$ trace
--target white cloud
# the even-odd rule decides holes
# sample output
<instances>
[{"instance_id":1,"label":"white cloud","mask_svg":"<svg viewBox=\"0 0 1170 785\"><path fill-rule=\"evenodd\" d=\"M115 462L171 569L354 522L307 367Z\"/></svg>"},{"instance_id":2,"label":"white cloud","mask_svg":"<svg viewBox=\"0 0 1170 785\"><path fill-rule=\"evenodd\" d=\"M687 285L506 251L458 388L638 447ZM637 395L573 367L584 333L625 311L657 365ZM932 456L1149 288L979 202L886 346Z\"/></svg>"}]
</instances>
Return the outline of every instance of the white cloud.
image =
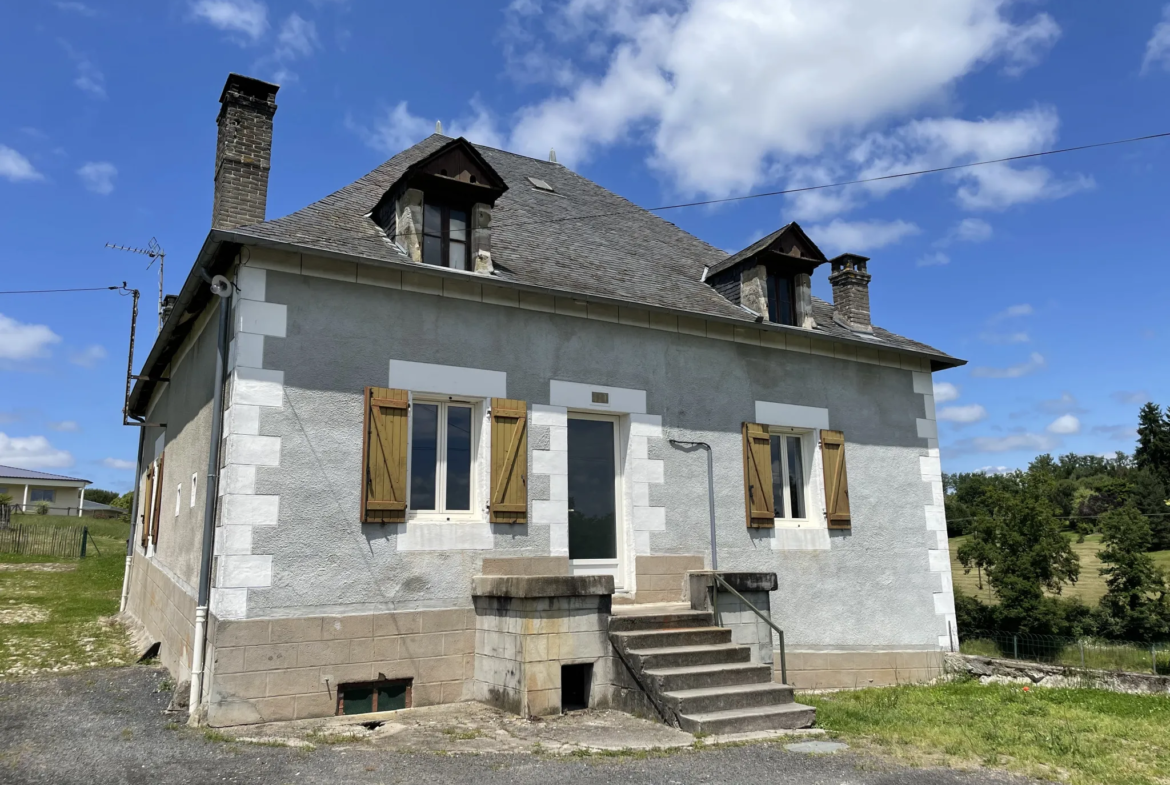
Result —
<instances>
[{"instance_id":1,"label":"white cloud","mask_svg":"<svg viewBox=\"0 0 1170 785\"><path fill-rule=\"evenodd\" d=\"M416 143L434 132L436 120L425 119L410 112L408 104L403 101L384 111L382 117L368 127L347 118L348 127L364 139L368 146L386 155L392 155ZM444 134L453 138L462 136L475 143L501 148L506 146L506 141L496 126L494 118L477 98L470 102L472 115L444 124Z\"/></svg>"},{"instance_id":2,"label":"white cloud","mask_svg":"<svg viewBox=\"0 0 1170 785\"><path fill-rule=\"evenodd\" d=\"M964 218L952 230L949 236L956 241L978 243L990 239L993 233L993 228L988 222L977 218Z\"/></svg>"},{"instance_id":3,"label":"white cloud","mask_svg":"<svg viewBox=\"0 0 1170 785\"><path fill-rule=\"evenodd\" d=\"M1066 414L1059 417L1047 426L1047 431L1054 434L1067 435L1079 433L1081 426L1080 420L1074 415L1070 414Z\"/></svg>"},{"instance_id":4,"label":"white cloud","mask_svg":"<svg viewBox=\"0 0 1170 785\"><path fill-rule=\"evenodd\" d=\"M43 180L43 175L39 173L28 159L17 151L0 143L0 176L12 182Z\"/></svg>"},{"instance_id":5,"label":"white cloud","mask_svg":"<svg viewBox=\"0 0 1170 785\"><path fill-rule=\"evenodd\" d=\"M94 368L99 362L107 357L107 352L102 346L94 344L80 350L74 350L69 353L69 361L74 364L87 368Z\"/></svg>"},{"instance_id":6,"label":"white cloud","mask_svg":"<svg viewBox=\"0 0 1170 785\"><path fill-rule=\"evenodd\" d=\"M61 338L46 325L26 324L0 314L0 360L25 360L49 356L48 346L61 342Z\"/></svg>"},{"instance_id":7,"label":"white cloud","mask_svg":"<svg viewBox=\"0 0 1170 785\"><path fill-rule=\"evenodd\" d=\"M726 196L790 174L793 163L812 163L831 148L852 149L859 134L940 101L957 81L990 61L1001 60L1014 72L1031 64L1055 38L1058 28L1046 14L1022 23L1009 21L1004 0L889 0L880 4L865 0L697 0L691 3L626 0L570 0L540 4L525 0L512 5L512 61L524 61L525 52L563 51L581 45L580 70L554 66L546 71L573 86L521 112L511 143L520 151L538 156L555 146L560 159L572 165L588 158L600 147L628 140L646 140L652 148L651 160L681 191ZM944 119L908 130L920 143L912 158L927 150L948 161L971 160L1003 135L1001 126ZM1043 169L1014 170L1003 166L999 172L963 176L971 184L960 200L974 204L999 204L1024 198L1020 191L1051 191L1053 184ZM848 160L848 169L865 169L869 159ZM1007 147L1019 153L1019 141Z\"/></svg>"},{"instance_id":8,"label":"white cloud","mask_svg":"<svg viewBox=\"0 0 1170 785\"><path fill-rule=\"evenodd\" d=\"M135 469L136 465L133 461L108 457L101 460L102 465L108 468L119 470L131 470Z\"/></svg>"},{"instance_id":9,"label":"white cloud","mask_svg":"<svg viewBox=\"0 0 1170 785\"><path fill-rule=\"evenodd\" d=\"M1059 398L1040 401L1037 407L1042 411L1055 414L1080 413L1084 413L1088 411L1081 407L1076 397L1072 394L1066 391L1061 394Z\"/></svg>"},{"instance_id":10,"label":"white cloud","mask_svg":"<svg viewBox=\"0 0 1170 785\"><path fill-rule=\"evenodd\" d=\"M114 179L117 174L117 168L109 162L87 162L81 167L76 172L87 190L100 195L109 195L114 189Z\"/></svg>"},{"instance_id":11,"label":"white cloud","mask_svg":"<svg viewBox=\"0 0 1170 785\"><path fill-rule=\"evenodd\" d=\"M209 23L216 28L227 32L242 33L253 41L260 40L268 26L266 5L255 0L199 0L191 5L191 12L196 18Z\"/></svg>"},{"instance_id":12,"label":"white cloud","mask_svg":"<svg viewBox=\"0 0 1170 785\"><path fill-rule=\"evenodd\" d=\"M981 378L1019 378L1035 372L1045 367L1046 362L1043 356L1034 351L1026 362L1004 368L984 367L976 367L972 369L971 376Z\"/></svg>"},{"instance_id":13,"label":"white cloud","mask_svg":"<svg viewBox=\"0 0 1170 785\"><path fill-rule=\"evenodd\" d=\"M1141 405L1151 400L1150 394L1145 390L1139 390L1135 391L1118 391L1111 393L1110 397L1116 402L1127 405Z\"/></svg>"},{"instance_id":14,"label":"white cloud","mask_svg":"<svg viewBox=\"0 0 1170 785\"><path fill-rule=\"evenodd\" d=\"M1010 344L1027 343L1031 340L1028 332L1018 331L1016 332L1002 333L984 332L979 335L980 340L987 343L996 344Z\"/></svg>"},{"instance_id":15,"label":"white cloud","mask_svg":"<svg viewBox=\"0 0 1170 785\"><path fill-rule=\"evenodd\" d=\"M990 466L981 467L975 471L987 475L999 475L1010 474L1013 470L1006 466L1001 465L997 466Z\"/></svg>"},{"instance_id":16,"label":"white cloud","mask_svg":"<svg viewBox=\"0 0 1170 785\"><path fill-rule=\"evenodd\" d=\"M97 16L97 11L84 3L78 2L55 2L54 5L60 10L78 14L83 16L92 17Z\"/></svg>"},{"instance_id":17,"label":"white cloud","mask_svg":"<svg viewBox=\"0 0 1170 785\"><path fill-rule=\"evenodd\" d=\"M849 252L862 253L872 251L898 242L905 237L917 234L921 231L915 224L900 220L890 221L847 221L840 219L835 219L828 224L809 227L809 234L819 246L833 252Z\"/></svg>"},{"instance_id":18,"label":"white cloud","mask_svg":"<svg viewBox=\"0 0 1170 785\"><path fill-rule=\"evenodd\" d=\"M12 437L0 432L0 464L28 469L57 468L67 467L73 465L73 456L67 451L54 448L44 436Z\"/></svg>"},{"instance_id":19,"label":"white cloud","mask_svg":"<svg viewBox=\"0 0 1170 785\"><path fill-rule=\"evenodd\" d=\"M937 420L952 422L958 424L970 424L986 419L988 415L986 410L982 405L976 404L945 407L937 413Z\"/></svg>"},{"instance_id":20,"label":"white cloud","mask_svg":"<svg viewBox=\"0 0 1170 785\"><path fill-rule=\"evenodd\" d=\"M948 382L933 382L933 389L934 398L936 403L946 403L957 399L960 395L960 391L958 387L952 383Z\"/></svg>"},{"instance_id":21,"label":"white cloud","mask_svg":"<svg viewBox=\"0 0 1170 785\"><path fill-rule=\"evenodd\" d=\"M274 49L270 55L260 60L254 67L261 69L274 69L273 79L279 83L286 83L297 80L296 74L289 68L295 60L309 56L318 48L319 44L315 23L307 20L294 12L287 17L279 29Z\"/></svg>"},{"instance_id":22,"label":"white cloud","mask_svg":"<svg viewBox=\"0 0 1170 785\"><path fill-rule=\"evenodd\" d=\"M1136 438L1137 433L1136 428L1132 425L1099 425L1092 428L1092 433L1117 441L1130 441Z\"/></svg>"},{"instance_id":23,"label":"white cloud","mask_svg":"<svg viewBox=\"0 0 1170 785\"><path fill-rule=\"evenodd\" d=\"M1010 306L1002 311L992 315L987 321L993 324L1008 319L1022 317L1034 314L1034 308L1029 304L1025 303Z\"/></svg>"},{"instance_id":24,"label":"white cloud","mask_svg":"<svg viewBox=\"0 0 1170 785\"><path fill-rule=\"evenodd\" d=\"M69 58L75 63L77 74L73 84L92 97L104 99L106 95L104 74L97 67L86 55L73 48L67 41L60 38L59 42Z\"/></svg>"},{"instance_id":25,"label":"white cloud","mask_svg":"<svg viewBox=\"0 0 1170 785\"><path fill-rule=\"evenodd\" d=\"M1166 70L1170 70L1170 4L1163 7L1163 17L1161 22L1156 25L1146 47L1142 70L1144 74L1154 67L1160 67Z\"/></svg>"},{"instance_id":26,"label":"white cloud","mask_svg":"<svg viewBox=\"0 0 1170 785\"><path fill-rule=\"evenodd\" d=\"M82 431L80 426L76 421L68 420L63 421L53 422L48 423L49 428L54 431L74 433Z\"/></svg>"},{"instance_id":27,"label":"white cloud","mask_svg":"<svg viewBox=\"0 0 1170 785\"><path fill-rule=\"evenodd\" d=\"M1056 448L1060 443L1059 439L1044 434L1026 433L1018 433L1000 437L977 437L961 440L953 444L947 451L952 454L989 453L998 453L1022 450L1037 452L1045 452Z\"/></svg>"},{"instance_id":28,"label":"white cloud","mask_svg":"<svg viewBox=\"0 0 1170 785\"><path fill-rule=\"evenodd\" d=\"M917 262L917 267L939 266L943 266L950 263L950 256L940 251L938 252L930 252L919 258Z\"/></svg>"}]
</instances>

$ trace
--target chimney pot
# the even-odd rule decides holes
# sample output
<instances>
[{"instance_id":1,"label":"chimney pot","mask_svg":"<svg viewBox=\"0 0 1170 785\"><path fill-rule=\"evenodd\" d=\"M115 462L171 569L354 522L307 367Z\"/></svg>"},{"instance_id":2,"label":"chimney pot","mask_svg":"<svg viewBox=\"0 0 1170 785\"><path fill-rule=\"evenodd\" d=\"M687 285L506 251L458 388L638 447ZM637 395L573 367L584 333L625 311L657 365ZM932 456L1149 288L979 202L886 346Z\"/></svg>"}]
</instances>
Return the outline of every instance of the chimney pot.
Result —
<instances>
[{"instance_id":1,"label":"chimney pot","mask_svg":"<svg viewBox=\"0 0 1170 785\"><path fill-rule=\"evenodd\" d=\"M867 271L868 258L854 254L845 253L830 261L832 271L829 277L829 281L833 289L834 319L852 331L859 332L872 333L868 287L872 277Z\"/></svg>"},{"instance_id":2,"label":"chimney pot","mask_svg":"<svg viewBox=\"0 0 1170 785\"><path fill-rule=\"evenodd\" d=\"M276 109L275 96L280 86L233 73L228 76L220 98L221 107L217 120L218 129L212 228L229 229L264 221L271 154L273 119Z\"/></svg>"}]
</instances>

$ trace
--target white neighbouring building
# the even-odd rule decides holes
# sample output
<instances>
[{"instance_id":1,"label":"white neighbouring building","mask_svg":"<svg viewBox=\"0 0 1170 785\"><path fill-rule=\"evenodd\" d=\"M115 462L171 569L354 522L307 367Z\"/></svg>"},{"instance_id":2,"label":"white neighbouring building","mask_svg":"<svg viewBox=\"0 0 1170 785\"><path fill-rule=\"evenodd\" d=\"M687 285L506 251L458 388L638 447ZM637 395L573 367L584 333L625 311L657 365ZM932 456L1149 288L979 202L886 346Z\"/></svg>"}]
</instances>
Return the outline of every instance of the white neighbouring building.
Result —
<instances>
[{"instance_id":1,"label":"white neighbouring building","mask_svg":"<svg viewBox=\"0 0 1170 785\"><path fill-rule=\"evenodd\" d=\"M48 505L48 514L81 516L84 508L85 487L92 483L88 480L7 466L0 466L0 493L10 496L13 504L26 513L36 512L42 505Z\"/></svg>"}]
</instances>

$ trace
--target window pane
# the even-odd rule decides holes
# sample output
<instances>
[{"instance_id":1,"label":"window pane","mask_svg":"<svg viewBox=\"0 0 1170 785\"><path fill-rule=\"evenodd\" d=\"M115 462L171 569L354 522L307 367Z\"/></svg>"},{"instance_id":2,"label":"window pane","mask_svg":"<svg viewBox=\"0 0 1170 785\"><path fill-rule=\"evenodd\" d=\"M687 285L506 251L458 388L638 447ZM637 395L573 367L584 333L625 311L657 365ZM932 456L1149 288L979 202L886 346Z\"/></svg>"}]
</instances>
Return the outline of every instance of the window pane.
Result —
<instances>
[{"instance_id":1,"label":"window pane","mask_svg":"<svg viewBox=\"0 0 1170 785\"><path fill-rule=\"evenodd\" d=\"M771 466L773 482L774 512L776 518L786 518L786 514L783 496L784 490L782 460L783 437L774 435L770 439Z\"/></svg>"},{"instance_id":2,"label":"window pane","mask_svg":"<svg viewBox=\"0 0 1170 785\"><path fill-rule=\"evenodd\" d=\"M423 240L423 263L438 266L442 266L443 262L442 255L442 242L440 237L428 235L424 235Z\"/></svg>"},{"instance_id":3,"label":"window pane","mask_svg":"<svg viewBox=\"0 0 1170 785\"><path fill-rule=\"evenodd\" d=\"M792 510L792 517L800 519L806 518L804 491L804 477L801 446L801 438L793 436L786 437L787 446L788 479Z\"/></svg>"},{"instance_id":4,"label":"window pane","mask_svg":"<svg viewBox=\"0 0 1170 785\"><path fill-rule=\"evenodd\" d=\"M441 206L427 203L424 206L424 233L428 235L432 235L437 237L441 235L442 223L442 210Z\"/></svg>"},{"instance_id":5,"label":"window pane","mask_svg":"<svg viewBox=\"0 0 1170 785\"><path fill-rule=\"evenodd\" d=\"M436 491L438 404L414 403L413 408L411 463L411 490L410 505L414 510L435 510Z\"/></svg>"},{"instance_id":6,"label":"window pane","mask_svg":"<svg viewBox=\"0 0 1170 785\"><path fill-rule=\"evenodd\" d=\"M407 684L380 685L377 690L377 712L403 709L407 708L406 703L406 696Z\"/></svg>"},{"instance_id":7,"label":"window pane","mask_svg":"<svg viewBox=\"0 0 1170 785\"><path fill-rule=\"evenodd\" d=\"M374 711L373 704L374 690L370 687L356 687L350 686L341 688L341 704L342 713L346 715L369 713Z\"/></svg>"},{"instance_id":8,"label":"window pane","mask_svg":"<svg viewBox=\"0 0 1170 785\"><path fill-rule=\"evenodd\" d=\"M610 421L568 419L569 555L570 559L608 559L616 557L616 519L614 423Z\"/></svg>"},{"instance_id":9,"label":"window pane","mask_svg":"<svg viewBox=\"0 0 1170 785\"><path fill-rule=\"evenodd\" d=\"M767 281L769 320L776 323L790 325L795 325L794 288L792 277L770 274Z\"/></svg>"},{"instance_id":10,"label":"window pane","mask_svg":"<svg viewBox=\"0 0 1170 785\"><path fill-rule=\"evenodd\" d=\"M466 228L467 220L467 215L465 211L453 209L449 211L449 224L450 240L454 242L466 242L467 236Z\"/></svg>"},{"instance_id":11,"label":"window pane","mask_svg":"<svg viewBox=\"0 0 1170 785\"><path fill-rule=\"evenodd\" d=\"M35 502L55 502L55 491L50 489L32 489L30 492L30 501Z\"/></svg>"},{"instance_id":12,"label":"window pane","mask_svg":"<svg viewBox=\"0 0 1170 785\"><path fill-rule=\"evenodd\" d=\"M446 490L445 494L446 510L451 511L470 510L472 447L472 409L467 407L452 406L448 407L446 449Z\"/></svg>"},{"instance_id":13,"label":"window pane","mask_svg":"<svg viewBox=\"0 0 1170 785\"><path fill-rule=\"evenodd\" d=\"M447 266L452 269L463 270L467 270L466 243L451 241L448 247L448 262Z\"/></svg>"}]
</instances>

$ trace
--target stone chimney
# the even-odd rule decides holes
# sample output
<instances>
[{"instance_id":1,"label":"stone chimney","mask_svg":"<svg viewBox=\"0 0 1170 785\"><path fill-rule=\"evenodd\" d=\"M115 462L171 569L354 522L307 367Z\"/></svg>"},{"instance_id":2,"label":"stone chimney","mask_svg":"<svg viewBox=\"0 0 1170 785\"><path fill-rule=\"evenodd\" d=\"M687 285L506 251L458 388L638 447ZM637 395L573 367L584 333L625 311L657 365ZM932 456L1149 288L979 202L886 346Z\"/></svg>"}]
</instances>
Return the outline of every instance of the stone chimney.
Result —
<instances>
[{"instance_id":1,"label":"stone chimney","mask_svg":"<svg viewBox=\"0 0 1170 785\"><path fill-rule=\"evenodd\" d=\"M831 272L829 279L833 289L834 319L852 331L859 332L872 333L868 287L872 277L867 271L868 257L845 253L831 260Z\"/></svg>"},{"instance_id":2,"label":"stone chimney","mask_svg":"<svg viewBox=\"0 0 1170 785\"><path fill-rule=\"evenodd\" d=\"M218 131L212 229L230 229L264 221L271 154L273 119L276 109L275 96L280 86L232 73L227 80L220 98L221 108L217 119Z\"/></svg>"}]
</instances>

